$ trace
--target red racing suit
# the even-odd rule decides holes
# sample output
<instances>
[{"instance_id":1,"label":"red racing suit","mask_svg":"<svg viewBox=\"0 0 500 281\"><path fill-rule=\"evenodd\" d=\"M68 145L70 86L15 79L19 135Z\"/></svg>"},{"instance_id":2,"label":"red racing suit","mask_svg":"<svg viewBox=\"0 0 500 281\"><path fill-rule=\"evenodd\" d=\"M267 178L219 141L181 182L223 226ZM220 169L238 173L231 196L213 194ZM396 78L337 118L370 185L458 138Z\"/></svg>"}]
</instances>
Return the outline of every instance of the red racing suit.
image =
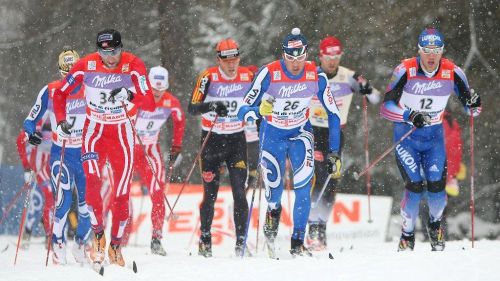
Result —
<instances>
[{"instance_id":1,"label":"red racing suit","mask_svg":"<svg viewBox=\"0 0 500 281\"><path fill-rule=\"evenodd\" d=\"M96 234L104 229L103 222L103 204L100 192L102 185L101 172L105 164L109 162L113 171L113 182L110 208L112 213L111 242L115 244L120 244L129 214L129 194L134 158L134 136L133 125L137 112L137 106L150 111L154 110L154 100L147 77L146 68L142 60L129 52L122 52L120 60L117 66L111 69L104 65L99 54L95 52L84 57L76 63L65 78L65 84L54 94L54 109L58 125L66 116L65 108L67 97L75 87L81 84L85 86L86 110L86 119L83 133L82 160L87 182L86 198L88 205L93 229ZM125 101L126 110L122 107L122 103L110 98L110 92L117 88L126 88L134 93L132 101Z\"/></svg>"},{"instance_id":2,"label":"red racing suit","mask_svg":"<svg viewBox=\"0 0 500 281\"><path fill-rule=\"evenodd\" d=\"M173 133L172 146L181 147L184 134L185 122L185 116L178 99L167 91L156 104L156 108L154 112L147 112L140 109L137 115L136 125L137 137L140 138L144 146L144 149L137 140L134 151L136 158L134 162L134 170L138 172L144 183L148 186L149 192L152 202L152 211L151 216L153 228L153 238L161 239L163 224L165 217L164 188L165 182L165 167L159 143L159 134L162 127L171 115L173 122ZM147 159L144 154L144 150L150 160L160 185L157 184L150 167Z\"/></svg>"}]
</instances>

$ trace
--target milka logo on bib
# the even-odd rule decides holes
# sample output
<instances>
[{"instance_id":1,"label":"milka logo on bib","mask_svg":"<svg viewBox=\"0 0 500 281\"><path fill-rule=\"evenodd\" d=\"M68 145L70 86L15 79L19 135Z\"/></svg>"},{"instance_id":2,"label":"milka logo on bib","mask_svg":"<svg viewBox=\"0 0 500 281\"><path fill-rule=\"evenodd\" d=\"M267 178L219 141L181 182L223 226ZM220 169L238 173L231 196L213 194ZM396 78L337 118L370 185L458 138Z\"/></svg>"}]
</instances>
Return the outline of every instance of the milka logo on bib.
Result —
<instances>
[{"instance_id":1,"label":"milka logo on bib","mask_svg":"<svg viewBox=\"0 0 500 281\"><path fill-rule=\"evenodd\" d=\"M100 87L102 88L109 84L113 83L120 82L122 81L121 77L113 74L114 75L108 76L106 76L102 77L98 75L97 76L93 78L92 83L96 87Z\"/></svg>"},{"instance_id":2,"label":"milka logo on bib","mask_svg":"<svg viewBox=\"0 0 500 281\"><path fill-rule=\"evenodd\" d=\"M339 91L341 90L341 86L337 83L331 83L330 86L331 91L334 92Z\"/></svg>"},{"instance_id":3,"label":"milka logo on bib","mask_svg":"<svg viewBox=\"0 0 500 281\"><path fill-rule=\"evenodd\" d=\"M307 87L305 84L300 83L292 86L283 86L279 89L279 93L278 94L282 97L290 97L291 95L304 90L308 88Z\"/></svg>"},{"instance_id":4,"label":"milka logo on bib","mask_svg":"<svg viewBox=\"0 0 500 281\"><path fill-rule=\"evenodd\" d=\"M427 91L441 88L443 86L440 82L432 81L429 83L422 83L418 82L413 85L412 90L417 94L423 94Z\"/></svg>"},{"instance_id":5,"label":"milka logo on bib","mask_svg":"<svg viewBox=\"0 0 500 281\"><path fill-rule=\"evenodd\" d=\"M71 100L73 101L68 101L66 105L66 110L67 112L71 112L71 111L79 108L84 107L86 106L86 102L83 100Z\"/></svg>"},{"instance_id":6,"label":"milka logo on bib","mask_svg":"<svg viewBox=\"0 0 500 281\"><path fill-rule=\"evenodd\" d=\"M164 112L160 111L156 110L158 111L151 112L141 111L139 115L140 118L151 119L158 117L160 117L164 116Z\"/></svg>"},{"instance_id":7,"label":"milka logo on bib","mask_svg":"<svg viewBox=\"0 0 500 281\"><path fill-rule=\"evenodd\" d=\"M217 95L227 97L228 95L229 94L243 89L243 86L240 84L231 84L229 85L223 86L219 86L217 90Z\"/></svg>"}]
</instances>

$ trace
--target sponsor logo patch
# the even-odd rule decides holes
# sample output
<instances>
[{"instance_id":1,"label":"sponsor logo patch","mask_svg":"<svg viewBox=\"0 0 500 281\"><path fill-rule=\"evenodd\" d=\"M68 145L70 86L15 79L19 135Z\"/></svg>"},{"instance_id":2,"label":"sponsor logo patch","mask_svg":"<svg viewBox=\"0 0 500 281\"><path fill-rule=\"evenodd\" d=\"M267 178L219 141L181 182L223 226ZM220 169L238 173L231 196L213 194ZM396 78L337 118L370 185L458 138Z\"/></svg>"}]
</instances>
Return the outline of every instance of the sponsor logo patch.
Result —
<instances>
[{"instance_id":1,"label":"sponsor logo patch","mask_svg":"<svg viewBox=\"0 0 500 281\"><path fill-rule=\"evenodd\" d=\"M417 69L414 67L412 67L409 69L410 77L415 77L417 72Z\"/></svg>"},{"instance_id":2,"label":"sponsor logo patch","mask_svg":"<svg viewBox=\"0 0 500 281\"><path fill-rule=\"evenodd\" d=\"M90 152L83 154L81 157L81 161L83 162L91 160L99 160L99 158L98 153L94 152Z\"/></svg>"},{"instance_id":3,"label":"sponsor logo patch","mask_svg":"<svg viewBox=\"0 0 500 281\"><path fill-rule=\"evenodd\" d=\"M306 74L306 79L309 80L314 80L315 78L315 72L311 71L307 71Z\"/></svg>"},{"instance_id":4,"label":"sponsor logo patch","mask_svg":"<svg viewBox=\"0 0 500 281\"><path fill-rule=\"evenodd\" d=\"M219 79L218 78L218 74L216 73L212 73L212 80L214 81L218 81Z\"/></svg>"},{"instance_id":5,"label":"sponsor logo patch","mask_svg":"<svg viewBox=\"0 0 500 281\"><path fill-rule=\"evenodd\" d=\"M96 61L88 61L87 65L87 69L90 70L96 70Z\"/></svg>"},{"instance_id":6,"label":"sponsor logo patch","mask_svg":"<svg viewBox=\"0 0 500 281\"><path fill-rule=\"evenodd\" d=\"M122 73L130 72L129 71L129 64L127 63L123 65L122 68Z\"/></svg>"},{"instance_id":7,"label":"sponsor logo patch","mask_svg":"<svg viewBox=\"0 0 500 281\"><path fill-rule=\"evenodd\" d=\"M249 81L249 77L248 73L241 73L240 76L240 80L243 81Z\"/></svg>"},{"instance_id":8,"label":"sponsor logo patch","mask_svg":"<svg viewBox=\"0 0 500 281\"><path fill-rule=\"evenodd\" d=\"M143 75L139 77L139 85L142 92L144 92L148 91L149 87L148 89L146 77L147 76Z\"/></svg>"},{"instance_id":9,"label":"sponsor logo patch","mask_svg":"<svg viewBox=\"0 0 500 281\"><path fill-rule=\"evenodd\" d=\"M281 72L279 71L273 71L273 80L277 81L281 80Z\"/></svg>"}]
</instances>

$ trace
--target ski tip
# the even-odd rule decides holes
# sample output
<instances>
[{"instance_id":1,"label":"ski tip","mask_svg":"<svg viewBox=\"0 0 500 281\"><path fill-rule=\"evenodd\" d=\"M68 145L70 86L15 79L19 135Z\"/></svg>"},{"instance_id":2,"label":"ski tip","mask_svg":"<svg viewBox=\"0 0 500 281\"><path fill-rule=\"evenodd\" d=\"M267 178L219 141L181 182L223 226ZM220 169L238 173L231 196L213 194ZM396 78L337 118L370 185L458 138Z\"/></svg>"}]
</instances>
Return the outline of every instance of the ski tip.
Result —
<instances>
[{"instance_id":1,"label":"ski tip","mask_svg":"<svg viewBox=\"0 0 500 281\"><path fill-rule=\"evenodd\" d=\"M135 261L133 261L132 265L132 269L134 273L137 273L138 269L137 271L137 266Z\"/></svg>"},{"instance_id":2,"label":"ski tip","mask_svg":"<svg viewBox=\"0 0 500 281\"><path fill-rule=\"evenodd\" d=\"M373 223L373 221L374 220L370 219L369 218L368 223Z\"/></svg>"},{"instance_id":3,"label":"ski tip","mask_svg":"<svg viewBox=\"0 0 500 281\"><path fill-rule=\"evenodd\" d=\"M333 253L329 253L328 255L329 259L334 259L333 255L331 254Z\"/></svg>"},{"instance_id":4,"label":"ski tip","mask_svg":"<svg viewBox=\"0 0 500 281\"><path fill-rule=\"evenodd\" d=\"M102 277L104 274L104 268L105 267L101 266L98 272Z\"/></svg>"},{"instance_id":5,"label":"ski tip","mask_svg":"<svg viewBox=\"0 0 500 281\"><path fill-rule=\"evenodd\" d=\"M189 252L189 256L192 256L192 252Z\"/></svg>"},{"instance_id":6,"label":"ski tip","mask_svg":"<svg viewBox=\"0 0 500 281\"><path fill-rule=\"evenodd\" d=\"M355 173L354 171L353 176L356 181L359 180L359 175L356 171Z\"/></svg>"}]
</instances>

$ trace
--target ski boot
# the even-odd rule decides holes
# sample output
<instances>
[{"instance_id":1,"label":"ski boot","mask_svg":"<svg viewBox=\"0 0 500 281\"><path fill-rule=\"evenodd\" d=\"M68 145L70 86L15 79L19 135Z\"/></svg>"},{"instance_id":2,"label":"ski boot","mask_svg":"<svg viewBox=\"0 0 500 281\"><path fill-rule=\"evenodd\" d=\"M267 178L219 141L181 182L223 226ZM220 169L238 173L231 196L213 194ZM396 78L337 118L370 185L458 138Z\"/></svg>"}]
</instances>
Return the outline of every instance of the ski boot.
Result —
<instances>
[{"instance_id":1,"label":"ski boot","mask_svg":"<svg viewBox=\"0 0 500 281\"><path fill-rule=\"evenodd\" d=\"M236 242L235 249L235 253L236 257L242 257L243 255L246 257L251 257L253 256L251 252L249 250L247 245L244 245L244 238L238 238Z\"/></svg>"},{"instance_id":2,"label":"ski boot","mask_svg":"<svg viewBox=\"0 0 500 281\"><path fill-rule=\"evenodd\" d=\"M53 252L52 259L54 264L59 265L63 265L67 264L66 253L66 244L62 242L54 242L52 246L53 250Z\"/></svg>"},{"instance_id":3,"label":"ski boot","mask_svg":"<svg viewBox=\"0 0 500 281\"><path fill-rule=\"evenodd\" d=\"M152 238L150 246L151 248L151 253L155 255L166 256L167 254L163 247L159 238Z\"/></svg>"},{"instance_id":4,"label":"ski boot","mask_svg":"<svg viewBox=\"0 0 500 281\"><path fill-rule=\"evenodd\" d=\"M428 227L427 229L429 238L431 245L432 251L443 251L445 247L444 230L442 226L441 225L441 221L439 220L435 222L429 222Z\"/></svg>"},{"instance_id":5,"label":"ski boot","mask_svg":"<svg viewBox=\"0 0 500 281\"><path fill-rule=\"evenodd\" d=\"M266 244L268 251L269 258L276 259L276 252L275 239L277 235L282 208L281 205L278 209L270 210L268 209L266 213L266 218L265 223L263 227L263 231L266 239Z\"/></svg>"},{"instance_id":6,"label":"ski boot","mask_svg":"<svg viewBox=\"0 0 500 281\"><path fill-rule=\"evenodd\" d=\"M291 242L291 246L290 253L293 257L302 256L308 257L312 257L312 253L304 246L303 241L304 240L297 239L293 239L292 237Z\"/></svg>"},{"instance_id":7,"label":"ski boot","mask_svg":"<svg viewBox=\"0 0 500 281\"><path fill-rule=\"evenodd\" d=\"M309 232L307 238L307 242L310 247L310 249L314 251L318 251L325 250L326 248L326 224L320 223L309 224Z\"/></svg>"},{"instance_id":8,"label":"ski boot","mask_svg":"<svg viewBox=\"0 0 500 281\"><path fill-rule=\"evenodd\" d=\"M116 244L110 243L109 247L108 248L108 255L109 261L111 264L115 264L123 267L125 266L125 262L123 258L123 256L121 252L121 246L120 244Z\"/></svg>"},{"instance_id":9,"label":"ski boot","mask_svg":"<svg viewBox=\"0 0 500 281\"><path fill-rule=\"evenodd\" d=\"M106 239L103 231L94 234L94 237L92 243L92 250L90 254L90 258L94 264L102 264L105 258L105 253Z\"/></svg>"},{"instance_id":10,"label":"ski boot","mask_svg":"<svg viewBox=\"0 0 500 281\"><path fill-rule=\"evenodd\" d=\"M399 243L398 248L398 252L401 251L413 251L415 243L415 237L413 233L410 234L402 233Z\"/></svg>"},{"instance_id":11,"label":"ski boot","mask_svg":"<svg viewBox=\"0 0 500 281\"><path fill-rule=\"evenodd\" d=\"M74 258L77 263L82 264L88 263L88 254L90 246L86 243L83 241L79 240L75 240L75 241L72 248L72 253Z\"/></svg>"},{"instance_id":12,"label":"ski boot","mask_svg":"<svg viewBox=\"0 0 500 281\"><path fill-rule=\"evenodd\" d=\"M208 257L212 257L212 246L211 235L210 233L206 234L207 233L202 233L202 234L200 237L199 244L199 248L198 255L208 258Z\"/></svg>"}]
</instances>

